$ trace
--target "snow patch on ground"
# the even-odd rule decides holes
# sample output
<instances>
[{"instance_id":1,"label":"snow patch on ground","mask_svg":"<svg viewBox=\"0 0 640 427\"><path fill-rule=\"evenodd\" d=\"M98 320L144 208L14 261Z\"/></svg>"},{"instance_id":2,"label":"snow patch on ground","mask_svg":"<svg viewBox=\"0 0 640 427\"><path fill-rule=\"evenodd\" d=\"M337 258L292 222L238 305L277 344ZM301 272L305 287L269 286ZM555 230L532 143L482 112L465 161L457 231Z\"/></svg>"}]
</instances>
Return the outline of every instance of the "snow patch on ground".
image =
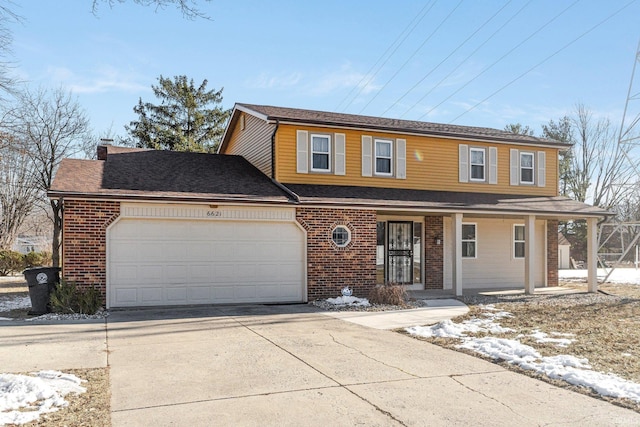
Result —
<instances>
[{"instance_id":1,"label":"snow patch on ground","mask_svg":"<svg viewBox=\"0 0 640 427\"><path fill-rule=\"evenodd\" d=\"M631 284L640 285L640 268L638 271L634 268L616 268L607 281L608 283L623 284ZM587 276L587 269L581 269L579 270L559 270L558 272L560 280L575 280L577 279L586 280ZM597 275L599 279L604 279L607 273L604 269L597 269Z\"/></svg>"},{"instance_id":2,"label":"snow patch on ground","mask_svg":"<svg viewBox=\"0 0 640 427\"><path fill-rule=\"evenodd\" d=\"M41 371L30 376L26 375L0 374L0 425L11 424L24 424L38 419L42 414L56 411L69 404L63 397L70 393L83 393L87 390L79 384L85 381L71 374L67 374L57 371Z\"/></svg>"},{"instance_id":3,"label":"snow patch on ground","mask_svg":"<svg viewBox=\"0 0 640 427\"><path fill-rule=\"evenodd\" d=\"M31 302L29 296L13 296L10 298L4 298L0 297L0 312L4 312L12 310L17 309L31 308Z\"/></svg>"},{"instance_id":4,"label":"snow patch on ground","mask_svg":"<svg viewBox=\"0 0 640 427\"><path fill-rule=\"evenodd\" d=\"M512 329L503 328L495 320L511 316L506 312L498 312L493 306L484 306L483 318L474 318L458 323L447 320L428 327L416 326L405 329L410 334L429 338L436 337L457 339L461 341L457 348L467 349L496 360L501 360L526 370L531 370L550 378L563 380L573 385L588 387L601 395L617 398L627 398L640 403L640 384L626 380L614 374L607 374L591 370L588 359L576 357L572 355L561 355L550 357L544 357L533 347L523 344L517 339L526 336L521 334L515 340L491 336L479 337L472 337L468 334L484 333L497 336L506 332L516 332ZM541 343L550 343L565 347L571 344L574 340L567 338L552 338L546 333L535 330L529 336ZM550 335L567 337L572 335L554 332Z\"/></svg>"},{"instance_id":5,"label":"snow patch on ground","mask_svg":"<svg viewBox=\"0 0 640 427\"><path fill-rule=\"evenodd\" d=\"M352 306L370 306L368 299L364 298L360 298L352 296L341 296L336 298L328 298L326 301L331 304L339 306L345 306L343 305Z\"/></svg>"}]
</instances>

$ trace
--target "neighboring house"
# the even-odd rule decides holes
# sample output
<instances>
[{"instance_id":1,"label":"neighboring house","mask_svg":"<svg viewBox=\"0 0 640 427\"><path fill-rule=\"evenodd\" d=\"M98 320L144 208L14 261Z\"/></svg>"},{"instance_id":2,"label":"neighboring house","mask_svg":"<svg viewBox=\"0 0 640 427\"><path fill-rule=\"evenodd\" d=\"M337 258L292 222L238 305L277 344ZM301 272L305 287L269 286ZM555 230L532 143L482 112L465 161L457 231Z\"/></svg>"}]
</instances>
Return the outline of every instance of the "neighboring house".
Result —
<instances>
[{"instance_id":1,"label":"neighboring house","mask_svg":"<svg viewBox=\"0 0 640 427\"><path fill-rule=\"evenodd\" d=\"M570 243L563 234L559 232L558 235L558 269L571 269L570 260L570 251L571 245Z\"/></svg>"},{"instance_id":2,"label":"neighboring house","mask_svg":"<svg viewBox=\"0 0 640 427\"><path fill-rule=\"evenodd\" d=\"M12 250L13 250L22 254L27 254L31 252L41 252L45 251L50 250L50 240L43 236L20 236L16 238Z\"/></svg>"},{"instance_id":3,"label":"neighboring house","mask_svg":"<svg viewBox=\"0 0 640 427\"><path fill-rule=\"evenodd\" d=\"M99 147L99 161L64 159L48 196L64 199L63 276L82 285L97 284L105 294L108 307L252 302L298 302L336 296L344 286L350 286L358 296L366 296L375 284L398 283L413 289L441 289L459 295L467 289L520 287L530 294L536 287L557 285L559 219L587 219L589 234L589 290L596 291L594 246L597 220L608 213L604 210L558 196L558 151L569 148L566 144L492 129L448 125L256 105L236 104L217 155Z\"/></svg>"}]
</instances>

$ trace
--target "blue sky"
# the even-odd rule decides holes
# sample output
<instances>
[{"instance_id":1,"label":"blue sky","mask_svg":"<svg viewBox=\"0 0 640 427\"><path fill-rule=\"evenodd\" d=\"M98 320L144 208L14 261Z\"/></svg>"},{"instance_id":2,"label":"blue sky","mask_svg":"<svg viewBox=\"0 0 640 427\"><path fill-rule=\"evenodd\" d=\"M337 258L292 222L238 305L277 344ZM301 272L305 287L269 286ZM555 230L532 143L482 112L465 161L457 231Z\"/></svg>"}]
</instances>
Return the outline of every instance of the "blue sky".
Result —
<instances>
[{"instance_id":1,"label":"blue sky","mask_svg":"<svg viewBox=\"0 0 640 427\"><path fill-rule=\"evenodd\" d=\"M459 0L383 1L371 0L273 1L198 1L199 6L212 20L187 20L173 7L161 10L132 4L101 5L96 16L91 13L91 0L73 1L22 0L12 6L25 22L13 25L15 73L34 87L54 88L62 85L72 91L88 114L96 134L111 128L115 134L125 135L123 126L136 117L132 110L139 100L155 102L151 89L160 74L166 77L184 74L199 83L206 78L210 89L224 87L224 107L231 108L235 102L263 104L498 128L517 121L540 131L540 125L570 112L578 101L619 126L640 34L640 1L558 0ZM609 17L627 5L619 14Z\"/></svg>"}]
</instances>

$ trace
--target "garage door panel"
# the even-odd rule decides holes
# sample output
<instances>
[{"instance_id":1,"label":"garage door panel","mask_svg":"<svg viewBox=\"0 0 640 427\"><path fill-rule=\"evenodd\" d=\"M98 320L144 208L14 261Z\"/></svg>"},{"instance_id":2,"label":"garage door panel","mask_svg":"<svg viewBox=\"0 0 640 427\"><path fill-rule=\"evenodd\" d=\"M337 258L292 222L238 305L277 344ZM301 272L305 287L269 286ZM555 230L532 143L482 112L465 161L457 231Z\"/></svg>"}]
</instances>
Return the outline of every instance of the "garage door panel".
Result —
<instances>
[{"instance_id":1,"label":"garage door panel","mask_svg":"<svg viewBox=\"0 0 640 427\"><path fill-rule=\"evenodd\" d=\"M172 305L189 304L283 302L300 302L304 300L304 233L293 223L248 221L225 221L121 219L108 232L108 287L110 306Z\"/></svg>"},{"instance_id":2,"label":"garage door panel","mask_svg":"<svg viewBox=\"0 0 640 427\"><path fill-rule=\"evenodd\" d=\"M187 301L187 290L188 290L186 286L175 286L171 287L167 287L165 290L166 294L166 300L168 305L174 305L185 304Z\"/></svg>"}]
</instances>

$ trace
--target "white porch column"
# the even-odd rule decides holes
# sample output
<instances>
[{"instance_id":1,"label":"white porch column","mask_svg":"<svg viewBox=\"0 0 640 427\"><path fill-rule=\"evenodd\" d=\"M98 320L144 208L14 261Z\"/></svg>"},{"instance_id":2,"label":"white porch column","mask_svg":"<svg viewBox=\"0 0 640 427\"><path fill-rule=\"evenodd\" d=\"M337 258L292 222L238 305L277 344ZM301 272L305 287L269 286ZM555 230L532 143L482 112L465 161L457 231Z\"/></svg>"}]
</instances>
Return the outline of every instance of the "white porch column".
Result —
<instances>
[{"instance_id":1,"label":"white porch column","mask_svg":"<svg viewBox=\"0 0 640 427\"><path fill-rule=\"evenodd\" d=\"M460 213L455 213L451 215L452 221L452 245L451 243L452 250L451 254L452 264L452 283L454 292L456 296L462 296L462 221L463 215Z\"/></svg>"},{"instance_id":2,"label":"white porch column","mask_svg":"<svg viewBox=\"0 0 640 427\"><path fill-rule=\"evenodd\" d=\"M587 280L588 292L598 292L597 269L597 218L587 218Z\"/></svg>"},{"instance_id":3,"label":"white porch column","mask_svg":"<svg viewBox=\"0 0 640 427\"><path fill-rule=\"evenodd\" d=\"M535 273L536 269L535 260L535 215L530 215L525 218L525 294L533 294L535 289Z\"/></svg>"}]
</instances>

